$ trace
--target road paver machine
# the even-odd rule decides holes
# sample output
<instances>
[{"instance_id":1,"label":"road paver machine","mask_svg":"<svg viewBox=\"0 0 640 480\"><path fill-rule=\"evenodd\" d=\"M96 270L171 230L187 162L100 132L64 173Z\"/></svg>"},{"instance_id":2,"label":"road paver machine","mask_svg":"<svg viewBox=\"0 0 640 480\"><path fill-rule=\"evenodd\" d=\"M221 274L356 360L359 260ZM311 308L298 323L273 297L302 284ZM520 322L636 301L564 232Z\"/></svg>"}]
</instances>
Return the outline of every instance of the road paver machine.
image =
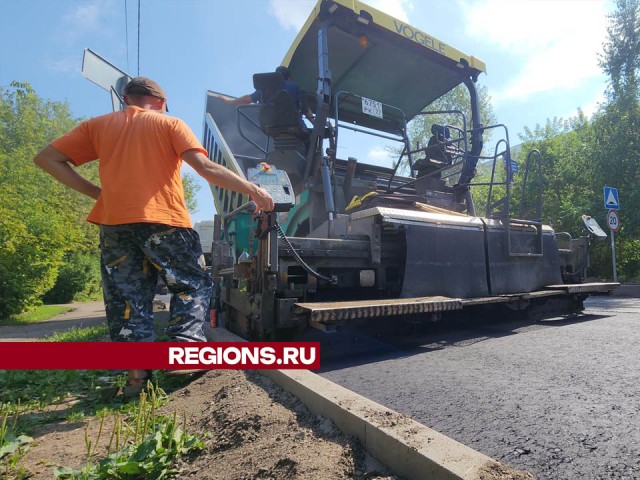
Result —
<instances>
[{"instance_id":1,"label":"road paver machine","mask_svg":"<svg viewBox=\"0 0 640 480\"><path fill-rule=\"evenodd\" d=\"M518 173L526 178L521 191L536 191L530 215L514 211L514 169L506 127L500 125L482 126L476 82L485 69L484 63L405 23L355 0L319 0L282 62L302 89L316 117L312 125L304 125L279 73L258 73L252 78L262 100L257 104L233 105L216 92L207 92L203 142L212 160L271 191L276 201L276 211L257 213L249 197L212 186L216 209L213 249L213 273L217 287L213 304L228 328L250 339L290 339L310 326L329 332L347 320L381 318L394 323L405 317L426 320L469 307L504 305L517 309L550 305L549 314L581 311L583 299L592 293L612 291L616 284L580 283L577 271L585 259L584 242L570 239L559 246L556 233L541 221L540 158L534 151ZM398 157L393 166L380 166L354 158L339 158L338 147L347 130L397 143ZM428 105L460 85L467 87L469 111L428 112ZM423 115L433 134L425 146L413 145L407 133L407 123ZM491 154L483 154L483 138L496 131L501 136ZM482 212L473 204L477 191L483 191ZM457 119L446 124L435 122L444 116ZM476 180L477 169L484 169L483 181Z\"/></svg>"}]
</instances>

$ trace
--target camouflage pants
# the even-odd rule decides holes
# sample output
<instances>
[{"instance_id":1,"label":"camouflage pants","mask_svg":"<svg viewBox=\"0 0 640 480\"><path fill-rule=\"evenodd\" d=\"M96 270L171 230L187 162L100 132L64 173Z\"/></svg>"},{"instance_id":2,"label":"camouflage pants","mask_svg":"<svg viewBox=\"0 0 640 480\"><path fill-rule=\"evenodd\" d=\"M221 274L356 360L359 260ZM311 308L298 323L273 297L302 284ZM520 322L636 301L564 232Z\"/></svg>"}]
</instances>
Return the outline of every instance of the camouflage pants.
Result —
<instances>
[{"instance_id":1,"label":"camouflage pants","mask_svg":"<svg viewBox=\"0 0 640 480\"><path fill-rule=\"evenodd\" d=\"M204 270L204 262L198 234L193 229L146 223L131 224L100 227L101 267L105 307L110 336L113 341L155 341L156 337L153 322L153 302L158 275L163 279L172 295L170 306L170 319L166 331L171 341L206 341L203 330L204 323L208 316L212 285L211 279Z\"/></svg>"}]
</instances>

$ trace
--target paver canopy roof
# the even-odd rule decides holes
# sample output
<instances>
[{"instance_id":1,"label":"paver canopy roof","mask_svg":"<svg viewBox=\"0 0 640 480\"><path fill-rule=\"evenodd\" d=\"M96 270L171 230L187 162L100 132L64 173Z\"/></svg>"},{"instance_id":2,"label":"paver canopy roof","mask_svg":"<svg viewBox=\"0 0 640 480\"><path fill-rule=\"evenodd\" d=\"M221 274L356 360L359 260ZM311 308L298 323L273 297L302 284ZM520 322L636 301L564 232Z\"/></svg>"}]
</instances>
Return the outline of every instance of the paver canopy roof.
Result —
<instances>
[{"instance_id":1,"label":"paver canopy roof","mask_svg":"<svg viewBox=\"0 0 640 480\"><path fill-rule=\"evenodd\" d=\"M464 78L475 77L486 70L485 64L476 58L468 55L416 28L356 0L319 0L283 61L290 69L293 78L309 96L310 104L315 106L315 95L318 87L319 65L318 59L319 47L318 33L324 23L329 22L327 33L327 55L333 95L343 90L401 109L408 120L432 102L462 82ZM350 120L359 124L357 110L362 110L354 104L352 108L348 108L353 116Z\"/></svg>"}]
</instances>

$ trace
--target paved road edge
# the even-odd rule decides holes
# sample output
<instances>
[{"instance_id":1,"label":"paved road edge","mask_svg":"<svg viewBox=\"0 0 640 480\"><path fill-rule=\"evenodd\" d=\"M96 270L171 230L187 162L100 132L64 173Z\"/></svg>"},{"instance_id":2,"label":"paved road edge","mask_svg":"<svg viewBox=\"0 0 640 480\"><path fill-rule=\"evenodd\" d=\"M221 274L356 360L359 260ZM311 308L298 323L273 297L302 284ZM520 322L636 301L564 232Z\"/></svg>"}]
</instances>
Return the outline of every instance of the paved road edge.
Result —
<instances>
[{"instance_id":1,"label":"paved road edge","mask_svg":"<svg viewBox=\"0 0 640 480\"><path fill-rule=\"evenodd\" d=\"M410 479L427 479L431 480L448 479L480 480L484 478L499 479L503 474L510 479L531 479L530 474L514 470L501 464L495 460L409 418L306 370L266 370L261 372L281 387L295 396L313 412L331 419L340 430L347 434L357 437L371 454L395 473ZM245 341L222 328L211 329L206 327L207 338L212 341Z\"/></svg>"}]
</instances>

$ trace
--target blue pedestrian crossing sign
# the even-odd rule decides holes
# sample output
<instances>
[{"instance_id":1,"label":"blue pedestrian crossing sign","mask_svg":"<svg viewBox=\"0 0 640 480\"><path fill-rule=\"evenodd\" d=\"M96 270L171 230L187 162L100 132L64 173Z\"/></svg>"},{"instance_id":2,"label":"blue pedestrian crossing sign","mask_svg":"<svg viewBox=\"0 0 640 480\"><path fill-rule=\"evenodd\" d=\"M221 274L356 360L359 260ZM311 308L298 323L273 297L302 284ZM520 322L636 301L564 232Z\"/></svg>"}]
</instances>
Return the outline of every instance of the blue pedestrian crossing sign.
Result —
<instances>
[{"instance_id":1,"label":"blue pedestrian crossing sign","mask_svg":"<svg viewBox=\"0 0 640 480\"><path fill-rule=\"evenodd\" d=\"M609 187L605 186L604 189L604 208L608 210L616 210L620 209L618 193L617 189L613 187Z\"/></svg>"}]
</instances>

